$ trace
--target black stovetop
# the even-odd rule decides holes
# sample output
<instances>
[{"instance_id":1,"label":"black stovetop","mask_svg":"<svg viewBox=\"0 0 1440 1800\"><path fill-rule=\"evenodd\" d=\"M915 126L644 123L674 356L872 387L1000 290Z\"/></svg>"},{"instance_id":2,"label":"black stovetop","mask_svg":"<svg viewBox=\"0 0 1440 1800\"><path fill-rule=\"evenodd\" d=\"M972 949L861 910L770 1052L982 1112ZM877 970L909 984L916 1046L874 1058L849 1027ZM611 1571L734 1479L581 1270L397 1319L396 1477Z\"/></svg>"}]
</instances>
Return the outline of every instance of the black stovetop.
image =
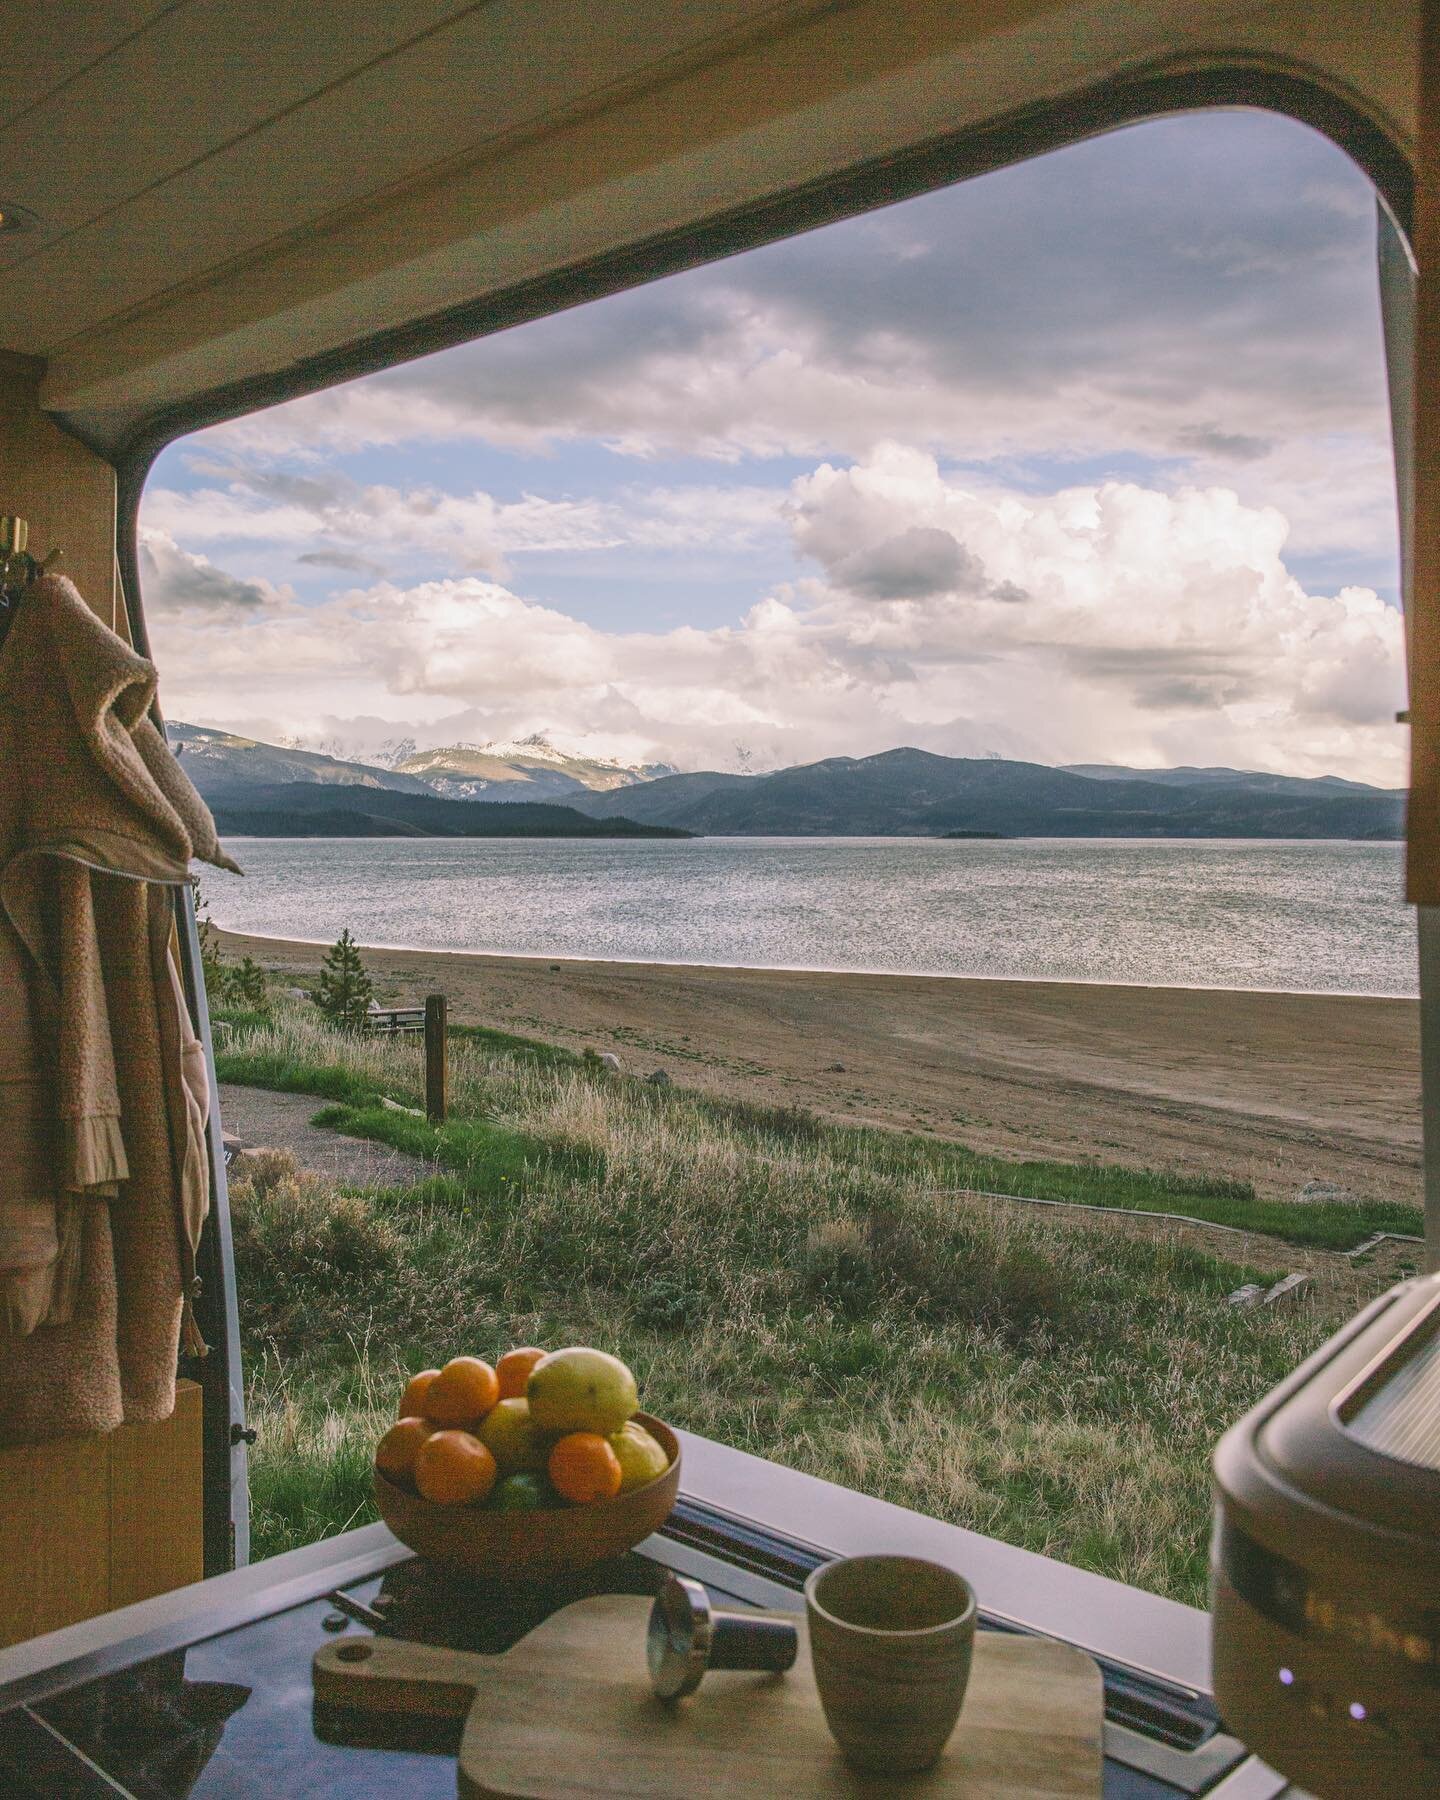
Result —
<instances>
[{"instance_id":1,"label":"black stovetop","mask_svg":"<svg viewBox=\"0 0 1440 1800\"><path fill-rule=\"evenodd\" d=\"M239 1627L104 1674L35 1704L0 1714L0 1792L29 1800L320 1800L454 1800L459 1728L452 1725L405 1727L316 1711L310 1659L331 1634L366 1629L482 1653L501 1653L559 1606L599 1592L653 1593L666 1575L664 1561L633 1552L554 1589L502 1597L406 1557L378 1577L328 1596L255 1617ZM1107 1669L1106 1800L1160 1800L1202 1792L1238 1761L1204 1701ZM742 1565L772 1584L771 1604L797 1606L799 1569L786 1570L775 1557ZM708 1577L711 1592L728 1603L748 1603Z\"/></svg>"}]
</instances>

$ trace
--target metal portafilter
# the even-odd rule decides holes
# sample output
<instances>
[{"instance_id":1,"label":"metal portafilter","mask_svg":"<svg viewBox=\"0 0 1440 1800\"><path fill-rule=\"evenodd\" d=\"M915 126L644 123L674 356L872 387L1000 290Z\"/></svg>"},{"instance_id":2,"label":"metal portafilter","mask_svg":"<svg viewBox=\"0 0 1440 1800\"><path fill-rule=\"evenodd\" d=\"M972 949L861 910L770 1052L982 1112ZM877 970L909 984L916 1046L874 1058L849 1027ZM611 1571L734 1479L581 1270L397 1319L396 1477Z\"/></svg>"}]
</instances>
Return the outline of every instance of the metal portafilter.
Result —
<instances>
[{"instance_id":1,"label":"metal portafilter","mask_svg":"<svg viewBox=\"0 0 1440 1800\"><path fill-rule=\"evenodd\" d=\"M671 1574L654 1600L647 1629L647 1660L655 1693L662 1699L673 1700L693 1693L709 1670L784 1672L793 1666L798 1652L798 1633L794 1623L745 1612L733 1613L714 1610L704 1587L698 1582Z\"/></svg>"}]
</instances>

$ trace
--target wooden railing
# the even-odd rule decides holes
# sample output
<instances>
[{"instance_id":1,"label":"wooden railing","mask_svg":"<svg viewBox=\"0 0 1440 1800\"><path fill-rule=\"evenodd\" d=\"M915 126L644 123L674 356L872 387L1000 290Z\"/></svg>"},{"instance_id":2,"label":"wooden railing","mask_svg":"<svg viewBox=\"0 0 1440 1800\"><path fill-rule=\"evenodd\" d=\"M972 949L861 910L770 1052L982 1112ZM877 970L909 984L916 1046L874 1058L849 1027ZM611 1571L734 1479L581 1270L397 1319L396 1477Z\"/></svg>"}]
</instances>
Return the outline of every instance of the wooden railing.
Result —
<instances>
[{"instance_id":1,"label":"wooden railing","mask_svg":"<svg viewBox=\"0 0 1440 1800\"><path fill-rule=\"evenodd\" d=\"M426 1011L424 1007L411 1008L373 1009L366 1015L366 1031L378 1035L394 1035L423 1032L425 1028Z\"/></svg>"}]
</instances>

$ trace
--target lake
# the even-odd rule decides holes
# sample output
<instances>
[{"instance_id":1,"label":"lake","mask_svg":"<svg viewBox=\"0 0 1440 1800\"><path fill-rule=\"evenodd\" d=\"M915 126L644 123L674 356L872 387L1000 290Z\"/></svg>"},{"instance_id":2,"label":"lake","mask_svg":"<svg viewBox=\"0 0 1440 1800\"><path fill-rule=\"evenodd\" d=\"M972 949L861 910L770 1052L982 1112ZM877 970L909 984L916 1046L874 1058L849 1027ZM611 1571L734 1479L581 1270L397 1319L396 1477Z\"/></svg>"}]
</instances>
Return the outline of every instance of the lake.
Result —
<instances>
[{"instance_id":1,"label":"lake","mask_svg":"<svg viewBox=\"0 0 1440 1800\"><path fill-rule=\"evenodd\" d=\"M329 943L347 926L361 944L557 957L1394 995L1416 993L1414 912L1402 903L1402 848L1392 843L1104 840L767 839L714 837L691 840L561 840L231 839L244 880L207 870L202 883L216 924L239 931Z\"/></svg>"}]
</instances>

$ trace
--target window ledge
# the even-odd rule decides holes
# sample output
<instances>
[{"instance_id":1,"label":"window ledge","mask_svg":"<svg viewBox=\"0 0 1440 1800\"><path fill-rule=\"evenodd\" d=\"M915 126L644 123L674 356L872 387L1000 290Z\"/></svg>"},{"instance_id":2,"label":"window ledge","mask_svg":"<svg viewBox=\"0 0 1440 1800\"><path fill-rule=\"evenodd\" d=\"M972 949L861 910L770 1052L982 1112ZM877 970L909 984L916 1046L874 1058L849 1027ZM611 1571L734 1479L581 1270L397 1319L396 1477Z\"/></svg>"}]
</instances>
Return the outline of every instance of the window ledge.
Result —
<instances>
[{"instance_id":1,"label":"window ledge","mask_svg":"<svg viewBox=\"0 0 1440 1800\"><path fill-rule=\"evenodd\" d=\"M961 1527L952 1525L686 1432L679 1432L684 1458L684 1493L689 1497L835 1555L887 1552L926 1556L956 1568L972 1582L983 1611L1034 1631L1065 1639L1105 1659L1201 1693L1210 1692L1209 1614Z\"/></svg>"},{"instance_id":2,"label":"window ledge","mask_svg":"<svg viewBox=\"0 0 1440 1800\"><path fill-rule=\"evenodd\" d=\"M1074 1643L1105 1659L1200 1693L1209 1692L1208 1617L1202 1612L682 1431L685 1497L833 1555L895 1551L931 1557L957 1568L973 1582L981 1607L991 1615ZM377 1523L0 1650L0 1709L34 1701L115 1666L114 1653L123 1645L128 1663L215 1635L377 1573L408 1554L384 1525Z\"/></svg>"}]
</instances>

